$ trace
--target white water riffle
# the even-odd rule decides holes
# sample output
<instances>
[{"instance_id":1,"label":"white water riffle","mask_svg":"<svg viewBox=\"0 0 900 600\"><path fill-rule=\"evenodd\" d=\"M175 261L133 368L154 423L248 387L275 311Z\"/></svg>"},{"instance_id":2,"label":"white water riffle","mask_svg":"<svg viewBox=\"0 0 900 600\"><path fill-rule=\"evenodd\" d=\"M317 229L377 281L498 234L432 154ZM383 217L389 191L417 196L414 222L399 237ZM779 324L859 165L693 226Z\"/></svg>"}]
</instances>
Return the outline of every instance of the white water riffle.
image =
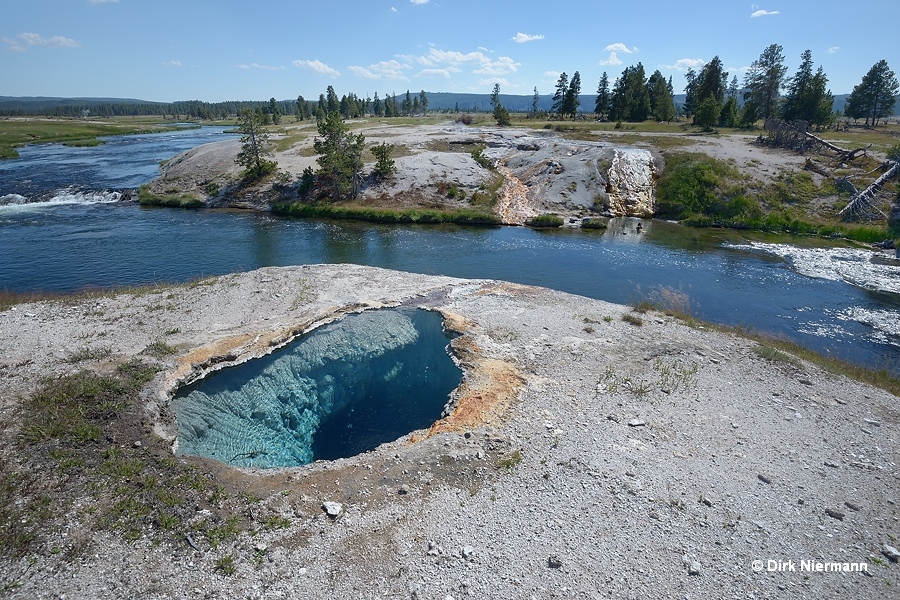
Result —
<instances>
[{"instance_id":1,"label":"white water riffle","mask_svg":"<svg viewBox=\"0 0 900 600\"><path fill-rule=\"evenodd\" d=\"M848 248L800 248L788 245L755 242L743 245L729 244L730 248L759 251L780 257L796 272L809 277L839 281L867 290L900 294L900 266L875 262L871 262L876 253L867 250Z\"/></svg>"},{"instance_id":2,"label":"white water riffle","mask_svg":"<svg viewBox=\"0 0 900 600\"><path fill-rule=\"evenodd\" d=\"M66 188L57 191L48 197L31 199L19 194L9 194L0 196L0 209L7 208L36 208L60 205L68 205L79 204L83 205L116 203L122 199L122 192L105 190L93 191L84 191L71 188Z\"/></svg>"}]
</instances>

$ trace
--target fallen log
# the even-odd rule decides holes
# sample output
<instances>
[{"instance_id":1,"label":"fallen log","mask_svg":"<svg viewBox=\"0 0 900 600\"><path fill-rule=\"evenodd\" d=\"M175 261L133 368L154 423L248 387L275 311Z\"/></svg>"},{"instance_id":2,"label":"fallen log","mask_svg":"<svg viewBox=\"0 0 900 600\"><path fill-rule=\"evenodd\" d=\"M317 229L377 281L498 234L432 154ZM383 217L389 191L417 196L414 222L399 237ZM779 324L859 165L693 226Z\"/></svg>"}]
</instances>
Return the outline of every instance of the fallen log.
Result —
<instances>
[{"instance_id":1,"label":"fallen log","mask_svg":"<svg viewBox=\"0 0 900 600\"><path fill-rule=\"evenodd\" d=\"M900 175L900 162L892 161L888 161L884 164L888 167L885 173L884 173L865 189L857 194L846 207L837 214L843 217L845 221L856 219L865 219L869 220L880 217L886 219L887 215L872 203L875 194L880 187L888 180L896 175Z\"/></svg>"}]
</instances>

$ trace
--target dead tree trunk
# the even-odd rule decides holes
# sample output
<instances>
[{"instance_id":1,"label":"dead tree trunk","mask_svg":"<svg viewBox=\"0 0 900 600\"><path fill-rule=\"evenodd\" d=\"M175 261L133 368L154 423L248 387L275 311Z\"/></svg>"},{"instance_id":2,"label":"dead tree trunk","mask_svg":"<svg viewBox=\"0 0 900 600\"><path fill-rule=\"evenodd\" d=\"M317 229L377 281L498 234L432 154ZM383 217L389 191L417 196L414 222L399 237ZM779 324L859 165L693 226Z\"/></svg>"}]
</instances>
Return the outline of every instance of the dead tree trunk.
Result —
<instances>
[{"instance_id":1,"label":"dead tree trunk","mask_svg":"<svg viewBox=\"0 0 900 600\"><path fill-rule=\"evenodd\" d=\"M847 206L838 213L845 221L854 220L871 220L880 217L887 219L887 215L873 204L872 200L877 190L888 180L894 176L900 174L900 162L889 161L885 164L890 166L887 171L878 178L864 190L855 195L855 196Z\"/></svg>"}]
</instances>

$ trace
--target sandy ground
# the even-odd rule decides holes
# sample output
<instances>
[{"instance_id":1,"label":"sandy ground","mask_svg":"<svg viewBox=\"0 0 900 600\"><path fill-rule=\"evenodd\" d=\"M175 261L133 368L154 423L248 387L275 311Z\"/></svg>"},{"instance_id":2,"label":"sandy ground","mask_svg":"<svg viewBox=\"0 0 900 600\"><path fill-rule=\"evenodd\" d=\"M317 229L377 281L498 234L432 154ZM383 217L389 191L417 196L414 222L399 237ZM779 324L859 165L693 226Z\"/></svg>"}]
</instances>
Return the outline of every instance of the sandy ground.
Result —
<instances>
[{"instance_id":1,"label":"sandy ground","mask_svg":"<svg viewBox=\"0 0 900 600\"><path fill-rule=\"evenodd\" d=\"M20 560L0 559L0 581L11 598L665 598L896 598L900 569L886 554L900 536L898 477L900 414L897 396L825 373L813 365L762 359L748 340L689 326L657 313L642 314L642 327L623 321L630 308L540 288L401 273L360 266L338 265L265 269L142 294L21 305L0 314L0 410L5 448L17 429L21 402L44 378L84 368L104 370L138 355L152 342L164 338L178 348L143 395L142 408L161 440L147 428L141 440L116 440L110 444L168 444L176 430L166 409L173 386L208 369L250 359L343 312L403 303L441 311L461 336L452 343L465 375L451 415L428 432L421 431L354 458L271 472L210 466L227 489L251 491L262 499L249 507L251 530L212 548L203 541L152 544L153 525L135 542L95 532L75 556L46 550L67 547L87 513L72 508L61 531L39 551ZM105 358L73 365L65 357L86 348L109 350ZM230 577L215 569L217 559L232 555L236 571ZM342 504L342 516L331 520L321 508L326 500ZM272 531L262 523L275 514L290 525ZM867 572L815 571L829 569L865 565Z\"/></svg>"}]
</instances>

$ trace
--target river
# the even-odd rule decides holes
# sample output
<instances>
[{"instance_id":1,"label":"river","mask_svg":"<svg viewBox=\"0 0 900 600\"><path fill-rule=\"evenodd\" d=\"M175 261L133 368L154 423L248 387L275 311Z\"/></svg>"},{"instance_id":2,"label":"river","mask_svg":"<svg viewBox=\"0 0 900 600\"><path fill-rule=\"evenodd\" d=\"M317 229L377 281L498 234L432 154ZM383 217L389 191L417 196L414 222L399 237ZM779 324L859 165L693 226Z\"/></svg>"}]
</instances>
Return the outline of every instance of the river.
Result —
<instances>
[{"instance_id":1,"label":"river","mask_svg":"<svg viewBox=\"0 0 900 600\"><path fill-rule=\"evenodd\" d=\"M695 230L659 221L643 221L640 233L634 219L615 219L607 231L537 230L517 227L403 226L297 219L243 211L146 208L118 200L120 191L152 180L160 162L190 147L228 135L221 129L207 128L166 133L116 137L95 148L68 148L57 144L21 148L19 160L0 162L0 289L15 291L70 291L86 288L178 281L268 266L326 263L356 263L414 272L473 278L491 278L538 285L622 304L662 295L686 298L694 315L710 321L781 335L818 351L900 374L900 266L871 263L871 252L854 248L800 247L787 237L751 236L720 230Z\"/></svg>"}]
</instances>

